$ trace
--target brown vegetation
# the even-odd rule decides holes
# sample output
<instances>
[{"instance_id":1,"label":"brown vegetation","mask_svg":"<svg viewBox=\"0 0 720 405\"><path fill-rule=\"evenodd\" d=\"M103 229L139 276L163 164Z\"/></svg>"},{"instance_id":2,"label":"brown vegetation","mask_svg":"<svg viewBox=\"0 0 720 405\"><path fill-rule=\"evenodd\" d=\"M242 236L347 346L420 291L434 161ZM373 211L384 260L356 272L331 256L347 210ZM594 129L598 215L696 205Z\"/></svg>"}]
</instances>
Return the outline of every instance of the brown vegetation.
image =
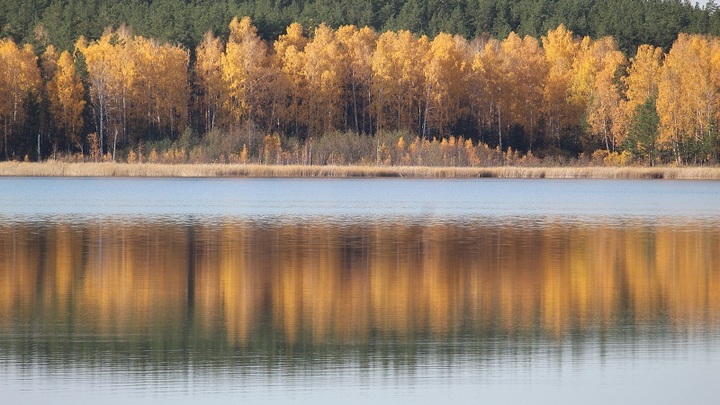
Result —
<instances>
[{"instance_id":1,"label":"brown vegetation","mask_svg":"<svg viewBox=\"0 0 720 405\"><path fill-rule=\"evenodd\" d=\"M0 176L43 176L66 177L339 177L396 177L419 178L493 178L618 179L707 179L720 180L720 167L598 167L594 166L540 167L504 166L486 167L441 167L419 166L379 166L297 165L229 164L197 164L121 163L108 162L90 163L72 163L52 161L42 163L26 162L0 162Z\"/></svg>"}]
</instances>

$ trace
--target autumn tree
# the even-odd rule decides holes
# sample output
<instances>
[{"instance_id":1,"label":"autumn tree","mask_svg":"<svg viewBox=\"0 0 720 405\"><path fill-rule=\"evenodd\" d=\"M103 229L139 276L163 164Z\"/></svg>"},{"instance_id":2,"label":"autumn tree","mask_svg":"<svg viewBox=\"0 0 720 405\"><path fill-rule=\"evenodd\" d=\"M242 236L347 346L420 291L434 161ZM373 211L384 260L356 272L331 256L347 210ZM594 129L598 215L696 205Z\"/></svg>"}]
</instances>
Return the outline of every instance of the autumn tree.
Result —
<instances>
[{"instance_id":1,"label":"autumn tree","mask_svg":"<svg viewBox=\"0 0 720 405\"><path fill-rule=\"evenodd\" d=\"M58 151L62 143L69 149L71 143L61 134L54 130L51 113L50 98L48 92L48 84L55 75L57 68L57 63L60 55L54 45L48 43L47 32L43 25L39 25L36 34L36 40L40 41L45 50L39 56L38 60L39 64L41 85L39 87L39 92L35 100L37 104L32 107L34 111L31 131L36 132L36 152L38 160L42 158L44 142L42 142L44 138L49 138L53 153Z\"/></svg>"},{"instance_id":2,"label":"autumn tree","mask_svg":"<svg viewBox=\"0 0 720 405\"><path fill-rule=\"evenodd\" d=\"M25 121L27 109L26 103L32 97L37 95L41 84L41 79L36 57L32 46L28 45L20 47L13 41L9 39L1 39L0 44L0 118L3 128L3 148L6 160L14 153L11 143L13 139L14 130Z\"/></svg>"},{"instance_id":3,"label":"autumn tree","mask_svg":"<svg viewBox=\"0 0 720 405\"><path fill-rule=\"evenodd\" d=\"M101 155L111 150L113 159L116 155L118 141L126 138L128 123L131 118L135 86L135 82L138 78L136 68L136 61L133 54L132 43L132 35L127 27L122 27L117 31L108 28L99 39L88 44L84 39L78 40L77 49L83 56L87 67L91 100L99 135L99 145ZM107 145L111 138L112 144Z\"/></svg>"},{"instance_id":4,"label":"autumn tree","mask_svg":"<svg viewBox=\"0 0 720 405\"><path fill-rule=\"evenodd\" d=\"M359 29L352 25L340 27L336 33L336 38L345 54L347 73L347 78L344 98L352 128L358 133L372 131L372 117L370 109L372 97L371 89L372 77L372 55L375 49L378 36L371 28L366 27Z\"/></svg>"},{"instance_id":5,"label":"autumn tree","mask_svg":"<svg viewBox=\"0 0 720 405\"><path fill-rule=\"evenodd\" d=\"M68 51L63 51L58 59L52 78L47 85L50 107L55 128L59 131L74 145L82 150L82 144L80 135L83 125L83 113L86 102L84 98L84 87L75 67L75 61Z\"/></svg>"},{"instance_id":6,"label":"autumn tree","mask_svg":"<svg viewBox=\"0 0 720 405\"><path fill-rule=\"evenodd\" d=\"M464 112L464 107L463 99L468 81L469 65L468 60L467 43L460 37L455 38L447 34L438 34L431 43L424 72L425 94L423 120L421 135L426 137L431 129L436 130L440 135L444 135L449 127L457 121Z\"/></svg>"},{"instance_id":7,"label":"autumn tree","mask_svg":"<svg viewBox=\"0 0 720 405\"><path fill-rule=\"evenodd\" d=\"M717 142L718 102L718 94L717 90L720 86L720 60L717 56L720 51L720 40L704 36L683 34L679 36L665 59L658 87L657 110L660 120L659 143L673 151L677 163L685 163L689 161L704 161L709 159L713 142Z\"/></svg>"},{"instance_id":8,"label":"autumn tree","mask_svg":"<svg viewBox=\"0 0 720 405\"><path fill-rule=\"evenodd\" d=\"M159 44L157 41L137 36L128 44L135 69L136 77L132 82L132 101L133 112L131 124L139 136L143 132L148 133L154 130L168 137L174 136L186 124L189 99L189 82L188 73L189 55L187 51L177 46L166 44Z\"/></svg>"},{"instance_id":9,"label":"autumn tree","mask_svg":"<svg viewBox=\"0 0 720 405\"><path fill-rule=\"evenodd\" d=\"M503 137L513 125L521 127L525 136L524 144L529 150L535 145L543 97L544 84L548 73L548 64L537 40L530 37L521 38L513 32L504 41L488 40L482 50L475 55L472 67L474 78L475 100L477 119L482 127L497 133L499 147L503 149Z\"/></svg>"},{"instance_id":10,"label":"autumn tree","mask_svg":"<svg viewBox=\"0 0 720 405\"><path fill-rule=\"evenodd\" d=\"M625 97L621 100L618 108L620 113L615 119L614 124L620 139L624 139L628 134L629 127L633 116L638 107L652 99L651 107L655 108L655 103L658 93L658 82L660 78L662 62L664 54L661 48L648 45L642 45L637 50L635 56L631 59L627 70L627 74L620 79L625 90Z\"/></svg>"},{"instance_id":11,"label":"autumn tree","mask_svg":"<svg viewBox=\"0 0 720 405\"><path fill-rule=\"evenodd\" d=\"M506 90L506 79L503 65L500 41L491 38L474 57L472 65L472 97L476 119L481 128L497 132L498 148L502 149L503 127L507 121L503 116L509 114L508 108L502 105L508 100L502 95Z\"/></svg>"},{"instance_id":12,"label":"autumn tree","mask_svg":"<svg viewBox=\"0 0 720 405\"><path fill-rule=\"evenodd\" d=\"M649 99L657 97L658 89L658 82L661 76L661 68L664 55L661 48L648 45L641 45L637 50L635 55L631 60L627 71L627 75L622 79L626 89L626 98L628 102L628 106L631 110L644 103Z\"/></svg>"},{"instance_id":13,"label":"autumn tree","mask_svg":"<svg viewBox=\"0 0 720 405\"><path fill-rule=\"evenodd\" d=\"M111 80L109 81L110 91L113 96L111 99L114 103L114 108L117 112L114 120L110 122L111 126L112 146L112 159L116 160L117 144L127 139L129 123L133 120L135 111L133 103L138 95L137 90L137 81L141 79L138 70L138 62L133 45L133 36L130 28L123 25L116 31L107 31L111 35L112 47L112 52L109 59Z\"/></svg>"},{"instance_id":14,"label":"autumn tree","mask_svg":"<svg viewBox=\"0 0 720 405\"><path fill-rule=\"evenodd\" d=\"M512 123L521 126L525 135L528 149L531 150L535 144L540 121L541 107L543 103L543 92L549 69L544 53L539 44L538 40L529 36L524 36L521 41L519 36L512 33L502 42L503 62L506 78L509 82L508 89L506 96L509 100L508 105L511 115Z\"/></svg>"},{"instance_id":15,"label":"autumn tree","mask_svg":"<svg viewBox=\"0 0 720 405\"><path fill-rule=\"evenodd\" d=\"M40 72L41 76L41 80L47 83L55 76L57 65L59 59L59 55L54 45L48 45L45 50L40 56L39 61Z\"/></svg>"},{"instance_id":16,"label":"autumn tree","mask_svg":"<svg viewBox=\"0 0 720 405\"><path fill-rule=\"evenodd\" d=\"M196 63L195 61L196 82L199 88L199 107L203 122L203 126L206 131L210 131L215 128L221 110L226 88L223 82L222 69L222 57L224 50L220 39L214 36L211 31L208 31L201 42L196 49Z\"/></svg>"},{"instance_id":17,"label":"autumn tree","mask_svg":"<svg viewBox=\"0 0 720 405\"><path fill-rule=\"evenodd\" d=\"M282 35L274 42L275 58L274 65L282 74L287 85L287 98L282 105L281 118L286 127L292 128L292 132L298 135L302 124L301 119L301 107L308 90L304 75L302 73L305 64L304 59L304 49L309 39L304 34L303 26L298 23L294 23L287 27L286 33Z\"/></svg>"},{"instance_id":18,"label":"autumn tree","mask_svg":"<svg viewBox=\"0 0 720 405\"><path fill-rule=\"evenodd\" d=\"M268 91L268 84L266 74L269 67L269 59L267 45L258 37L256 28L248 16L241 19L234 18L229 25L230 35L225 52L221 57L221 69L223 81L227 90L224 106L225 110L232 118L233 123L237 125L247 122L255 122L265 110L265 98Z\"/></svg>"},{"instance_id":19,"label":"autumn tree","mask_svg":"<svg viewBox=\"0 0 720 405\"><path fill-rule=\"evenodd\" d=\"M105 142L108 124L115 114L113 110L115 95L113 91L115 78L112 61L114 54L114 46L111 42L111 33L106 32L100 39L90 44L82 37L76 44L76 49L84 58L88 73L88 80L91 102L98 134L99 151L102 156L105 152L106 148Z\"/></svg>"},{"instance_id":20,"label":"autumn tree","mask_svg":"<svg viewBox=\"0 0 720 405\"><path fill-rule=\"evenodd\" d=\"M399 92L399 85L400 69L397 63L394 63L394 50L397 34L390 31L386 31L379 36L372 59L372 87L373 111L378 132L387 125L391 125L392 121L392 114L391 105L394 95Z\"/></svg>"},{"instance_id":21,"label":"autumn tree","mask_svg":"<svg viewBox=\"0 0 720 405\"><path fill-rule=\"evenodd\" d=\"M170 138L186 121L189 99L188 52L179 47L132 35L129 29L122 27L116 31L107 29L101 38L88 44L83 40L78 42L77 49L83 55L87 69L91 100L99 135L101 154L111 150L113 159L115 159L118 142L129 141L128 133L132 133L134 138L147 134L153 129ZM109 135L112 136L112 148L108 147Z\"/></svg>"},{"instance_id":22,"label":"autumn tree","mask_svg":"<svg viewBox=\"0 0 720 405\"><path fill-rule=\"evenodd\" d=\"M322 24L315 29L312 40L307 43L304 50L302 73L308 90L305 96L302 118L311 136L329 132L337 128L342 116L342 108L344 104L342 99L344 86L347 80L347 60L335 36L335 32L324 24Z\"/></svg>"},{"instance_id":23,"label":"autumn tree","mask_svg":"<svg viewBox=\"0 0 720 405\"><path fill-rule=\"evenodd\" d=\"M543 112L547 133L559 142L562 130L568 127L579 125L579 120L582 113L582 106L570 102L571 89L573 85L573 66L580 44L573 37L572 33L564 25L560 25L557 29L548 31L547 35L542 37L542 43L546 59L549 65L549 70L544 90Z\"/></svg>"},{"instance_id":24,"label":"autumn tree","mask_svg":"<svg viewBox=\"0 0 720 405\"><path fill-rule=\"evenodd\" d=\"M621 66L626 64L626 58L617 48L615 41L610 37L605 37L595 41L590 41L587 37L583 41L573 68L573 86L571 92L571 100L583 107L591 136L603 143L607 151L615 150L616 146L623 140L619 138L618 129L614 123L621 113L619 109L621 97L616 77L616 73Z\"/></svg>"},{"instance_id":25,"label":"autumn tree","mask_svg":"<svg viewBox=\"0 0 720 405\"><path fill-rule=\"evenodd\" d=\"M426 62L429 51L429 42L426 36L417 37L408 31L393 32L388 31L380 35L372 60L373 80L372 85L374 108L378 132L382 129L402 129L421 132L422 105Z\"/></svg>"}]
</instances>

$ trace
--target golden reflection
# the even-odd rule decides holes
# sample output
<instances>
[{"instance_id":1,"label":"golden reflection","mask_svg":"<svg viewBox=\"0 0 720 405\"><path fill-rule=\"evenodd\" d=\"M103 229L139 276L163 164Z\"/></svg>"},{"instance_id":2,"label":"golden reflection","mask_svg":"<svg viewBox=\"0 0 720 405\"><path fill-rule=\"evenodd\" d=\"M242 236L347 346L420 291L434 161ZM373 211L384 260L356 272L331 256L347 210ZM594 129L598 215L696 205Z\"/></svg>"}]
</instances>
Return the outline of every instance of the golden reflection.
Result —
<instances>
[{"instance_id":1,"label":"golden reflection","mask_svg":"<svg viewBox=\"0 0 720 405\"><path fill-rule=\"evenodd\" d=\"M290 344L300 342L365 342L371 335L444 337L465 333L541 334L547 338L562 339L570 332L609 332L622 323L640 329L660 322L678 331L720 326L720 229L693 225L661 225L619 226L551 224L526 227L521 224L422 225L397 223L353 224L231 222L187 224L144 221L129 223L97 221L82 225L63 223L21 223L0 225L0 326L19 319L41 321L64 328L106 335L184 330L189 322L198 335L210 337L222 333L231 345L244 346L267 333Z\"/></svg>"}]
</instances>

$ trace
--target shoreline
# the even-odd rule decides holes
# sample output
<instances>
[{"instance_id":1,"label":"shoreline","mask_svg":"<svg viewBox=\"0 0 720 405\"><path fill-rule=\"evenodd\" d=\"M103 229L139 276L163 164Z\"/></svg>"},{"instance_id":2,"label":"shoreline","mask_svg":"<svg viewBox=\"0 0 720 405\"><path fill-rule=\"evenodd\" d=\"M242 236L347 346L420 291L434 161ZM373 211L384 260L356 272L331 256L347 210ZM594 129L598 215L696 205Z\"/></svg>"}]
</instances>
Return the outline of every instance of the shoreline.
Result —
<instances>
[{"instance_id":1,"label":"shoreline","mask_svg":"<svg viewBox=\"0 0 720 405\"><path fill-rule=\"evenodd\" d=\"M500 166L492 167L440 167L418 166L313 166L290 165L236 164L181 164L92 162L78 163L70 163L54 161L40 162L14 162L0 162L0 177L101 177L194 178L260 178L264 177L287 178L348 178L352 177L365 178L393 177L404 178L465 178L548 179L685 179L720 180L720 166L707 167L638 167L634 166L620 167L591 166L541 167Z\"/></svg>"}]
</instances>

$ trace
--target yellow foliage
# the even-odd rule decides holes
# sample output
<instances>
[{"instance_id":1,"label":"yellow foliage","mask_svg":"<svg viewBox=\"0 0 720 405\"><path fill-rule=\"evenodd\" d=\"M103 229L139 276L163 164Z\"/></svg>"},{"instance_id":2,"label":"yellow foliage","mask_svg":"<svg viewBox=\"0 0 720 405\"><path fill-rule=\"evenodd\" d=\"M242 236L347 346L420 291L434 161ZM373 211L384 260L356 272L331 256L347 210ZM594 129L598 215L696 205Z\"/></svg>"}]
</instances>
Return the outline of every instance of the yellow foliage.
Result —
<instances>
[{"instance_id":1,"label":"yellow foliage","mask_svg":"<svg viewBox=\"0 0 720 405\"><path fill-rule=\"evenodd\" d=\"M436 129L442 136L450 124L456 121L464 113L464 104L462 100L463 90L468 83L469 57L466 53L467 44L461 40L457 40L448 34L441 33L436 36L431 43L427 58L427 64L424 69L425 93L425 109L424 118L426 122L423 126L423 135L427 134L429 129Z\"/></svg>"},{"instance_id":2,"label":"yellow foliage","mask_svg":"<svg viewBox=\"0 0 720 405\"><path fill-rule=\"evenodd\" d=\"M303 118L300 110L301 106L301 101L307 93L307 89L302 72L304 65L304 53L303 51L308 40L304 35L302 25L294 23L287 27L286 33L280 36L274 43L275 56L273 65L282 73L282 76L287 84L287 95L290 101L282 100L280 103L281 115L280 119L284 122L290 125L299 123Z\"/></svg>"},{"instance_id":3,"label":"yellow foliage","mask_svg":"<svg viewBox=\"0 0 720 405\"><path fill-rule=\"evenodd\" d=\"M279 135L276 133L271 135L269 134L265 135L263 142L263 151L264 159L265 163L279 163L280 157L282 152L281 143Z\"/></svg>"},{"instance_id":4,"label":"yellow foliage","mask_svg":"<svg viewBox=\"0 0 720 405\"><path fill-rule=\"evenodd\" d=\"M196 50L197 58L193 69L197 94L191 99L189 52L181 47L134 35L127 26L106 30L98 40L77 39L74 55L48 46L39 61L30 45L19 46L9 39L0 40L0 118L4 122L2 144L5 149L15 141L12 130L22 127L29 100L47 94L52 144L67 140L82 149L83 111L92 111L97 129L98 159L136 142L151 132L172 139L188 124L189 108L196 108L201 121L200 132L222 126L236 133L255 130L297 135L298 140L316 138L339 128L361 134L385 130L405 130L426 140L409 145L387 141L390 161L462 164L502 162L510 132L521 135L523 147L536 148L538 135L549 149L560 145L561 137L592 136L609 151L617 150L629 132L633 112L648 99L655 99L660 122L658 142L661 157L673 151L679 164L702 148L701 160L715 160L716 129L720 120L720 38L700 35L680 35L666 56L660 48L642 44L629 64L612 38L578 38L562 24L538 40L511 32L504 40L477 38L471 42L442 32L432 39L405 31L386 31L379 35L374 30L350 25L334 29L321 23L307 33L300 24L293 23L272 45L261 39L249 16L231 20L227 45L208 32ZM500 151L494 152L450 136L452 131L473 126L484 136L496 136ZM77 60L84 61L88 78L83 82L75 68ZM311 153L303 153L297 145L294 159L309 161ZM265 157L265 150L255 150L260 161ZM284 159L282 151L272 156L277 161ZM384 162L388 159L377 155L369 159ZM86 109L86 95L93 109ZM179 160L175 154L162 159Z\"/></svg>"},{"instance_id":5,"label":"yellow foliage","mask_svg":"<svg viewBox=\"0 0 720 405\"><path fill-rule=\"evenodd\" d=\"M364 27L358 30L354 25L339 27L335 36L346 58L347 80L345 99L351 109L354 129L358 134L367 128L360 128L370 113L370 91L372 79L372 56L375 49L378 37L377 33L369 27Z\"/></svg>"},{"instance_id":6,"label":"yellow foliage","mask_svg":"<svg viewBox=\"0 0 720 405\"><path fill-rule=\"evenodd\" d=\"M312 96L305 95L300 116L308 128L311 135L318 135L334 130L339 122L343 108L343 85L347 80L347 59L343 53L332 29L323 23L314 30L313 39L307 43L304 49L303 65L301 69L303 80Z\"/></svg>"},{"instance_id":7,"label":"yellow foliage","mask_svg":"<svg viewBox=\"0 0 720 405\"><path fill-rule=\"evenodd\" d=\"M3 127L3 137L2 141L5 158L8 158L8 147L9 139L12 135L13 126L24 121L26 113L26 102L30 97L38 95L41 84L40 72L37 66L37 58L32 47L26 44L21 49L10 39L0 39L0 121L5 123Z\"/></svg>"},{"instance_id":8,"label":"yellow foliage","mask_svg":"<svg viewBox=\"0 0 720 405\"><path fill-rule=\"evenodd\" d=\"M660 119L659 140L660 144L675 151L677 160L681 163L683 157L679 154L677 145L687 141L699 142L707 135L720 117L720 100L717 89L720 88L720 39L697 35L680 34L665 59L658 85L657 112Z\"/></svg>"},{"instance_id":9,"label":"yellow foliage","mask_svg":"<svg viewBox=\"0 0 720 405\"><path fill-rule=\"evenodd\" d=\"M239 124L249 121L254 122L261 113L268 84L265 75L269 66L268 46L257 36L257 31L249 17L245 17L240 20L234 18L230 24L230 39L221 58L221 69L226 95L223 101L225 110L232 118L234 123Z\"/></svg>"},{"instance_id":10,"label":"yellow foliage","mask_svg":"<svg viewBox=\"0 0 720 405\"><path fill-rule=\"evenodd\" d=\"M54 74L47 86L48 96L50 103L50 107L55 126L62 131L64 131L67 137L76 145L80 145L80 139L79 134L83 125L83 120L82 116L86 103L84 99L84 87L80 78L75 69L75 62L69 52L64 51L58 59Z\"/></svg>"},{"instance_id":11,"label":"yellow foliage","mask_svg":"<svg viewBox=\"0 0 720 405\"><path fill-rule=\"evenodd\" d=\"M159 160L159 156L157 150L154 148L153 148L148 158L149 162L152 163L157 163Z\"/></svg>"},{"instance_id":12,"label":"yellow foliage","mask_svg":"<svg viewBox=\"0 0 720 405\"><path fill-rule=\"evenodd\" d=\"M243 144L243 147L240 156L240 162L244 164L246 164L248 161L248 151L247 144Z\"/></svg>"},{"instance_id":13,"label":"yellow foliage","mask_svg":"<svg viewBox=\"0 0 720 405\"><path fill-rule=\"evenodd\" d=\"M613 118L613 131L617 134L619 143L626 138L632 116L636 108L644 103L649 99L657 98L658 94L658 86L662 72L662 62L664 54L661 48L648 45L641 45L638 49L635 55L631 60L627 71L627 75L620 78L626 88L625 95L625 99L620 101L617 110L617 112Z\"/></svg>"},{"instance_id":14,"label":"yellow foliage","mask_svg":"<svg viewBox=\"0 0 720 405\"><path fill-rule=\"evenodd\" d=\"M576 105L568 102L573 82L573 67L577 54L580 49L580 43L574 39L572 33L561 24L557 29L549 31L547 35L541 38L546 59L550 67L544 90L543 112L546 117L546 124L551 135L557 137L564 126L578 124L581 112Z\"/></svg>"},{"instance_id":15,"label":"yellow foliage","mask_svg":"<svg viewBox=\"0 0 720 405\"><path fill-rule=\"evenodd\" d=\"M49 45L46 49L41 56L40 61L41 74L44 81L49 82L54 75L55 77L57 65L59 57L57 50L53 45Z\"/></svg>"},{"instance_id":16,"label":"yellow foliage","mask_svg":"<svg viewBox=\"0 0 720 405\"><path fill-rule=\"evenodd\" d=\"M658 82L661 76L661 72L663 53L661 48L648 45L641 45L638 49L635 56L632 60L627 75L622 80L627 88L626 95L628 102L627 109L632 112L636 107L642 104L648 99L657 97L658 87Z\"/></svg>"},{"instance_id":17,"label":"yellow foliage","mask_svg":"<svg viewBox=\"0 0 720 405\"><path fill-rule=\"evenodd\" d=\"M176 134L185 123L189 101L189 84L188 73L189 55L187 51L177 46L159 44L155 41L138 36L133 36L128 29L122 27L116 31L107 30L99 40L90 43L78 40L77 51L83 54L87 67L90 96L97 118L101 153L110 148L105 147L106 139L110 144L109 133L113 135L113 155L116 141L125 141L128 137L128 129L132 124L136 128L155 127L170 134Z\"/></svg>"},{"instance_id":18,"label":"yellow foliage","mask_svg":"<svg viewBox=\"0 0 720 405\"><path fill-rule=\"evenodd\" d=\"M632 158L632 154L628 151L624 151L621 153L616 151L614 152L609 152L603 159L604 164L610 166L623 166L627 165L631 162ZM593 158L596 156L593 154Z\"/></svg>"},{"instance_id":19,"label":"yellow foliage","mask_svg":"<svg viewBox=\"0 0 720 405\"><path fill-rule=\"evenodd\" d=\"M222 64L221 60L223 52L222 45L219 38L213 36L212 31L208 31L205 35L202 42L198 46L196 50L196 58L195 69L197 73L197 80L202 90L201 107L200 107L204 121L205 129L209 131L213 129L216 125L226 91L226 87L223 82L222 71Z\"/></svg>"},{"instance_id":20,"label":"yellow foliage","mask_svg":"<svg viewBox=\"0 0 720 405\"><path fill-rule=\"evenodd\" d=\"M464 144L465 151L467 156L468 162L470 166L479 166L481 162L476 150L471 139L467 139Z\"/></svg>"},{"instance_id":21,"label":"yellow foliage","mask_svg":"<svg viewBox=\"0 0 720 405\"><path fill-rule=\"evenodd\" d=\"M610 152L606 149L597 149L592 153L591 157L591 161L595 164L600 165L605 163L605 159L609 154Z\"/></svg>"},{"instance_id":22,"label":"yellow foliage","mask_svg":"<svg viewBox=\"0 0 720 405\"><path fill-rule=\"evenodd\" d=\"M529 137L533 137L536 131L543 103L543 92L548 72L549 65L537 40L530 37L521 38L512 32L504 41L491 40L474 56L471 81L474 91L472 101L478 113L479 119L486 128L492 128L501 134L516 123L524 128Z\"/></svg>"},{"instance_id":23,"label":"yellow foliage","mask_svg":"<svg viewBox=\"0 0 720 405\"><path fill-rule=\"evenodd\" d=\"M419 110L421 110L424 92L424 71L426 66L429 44L427 37L423 36L418 38L408 31L393 32L387 31L380 35L372 61L373 80L372 87L374 110L378 130L383 129L402 129L414 131L418 131Z\"/></svg>"},{"instance_id":24,"label":"yellow foliage","mask_svg":"<svg viewBox=\"0 0 720 405\"><path fill-rule=\"evenodd\" d=\"M578 71L576 77L581 85L572 89L578 92L574 95L584 110L592 134L604 142L606 149L613 151L623 138L622 129L614 124L615 119L623 113L621 109L621 96L615 85L615 76L618 68L626 63L626 58L617 48L615 41L609 36L590 43L588 48L583 50L577 60L585 61L577 64L584 67Z\"/></svg>"}]
</instances>

